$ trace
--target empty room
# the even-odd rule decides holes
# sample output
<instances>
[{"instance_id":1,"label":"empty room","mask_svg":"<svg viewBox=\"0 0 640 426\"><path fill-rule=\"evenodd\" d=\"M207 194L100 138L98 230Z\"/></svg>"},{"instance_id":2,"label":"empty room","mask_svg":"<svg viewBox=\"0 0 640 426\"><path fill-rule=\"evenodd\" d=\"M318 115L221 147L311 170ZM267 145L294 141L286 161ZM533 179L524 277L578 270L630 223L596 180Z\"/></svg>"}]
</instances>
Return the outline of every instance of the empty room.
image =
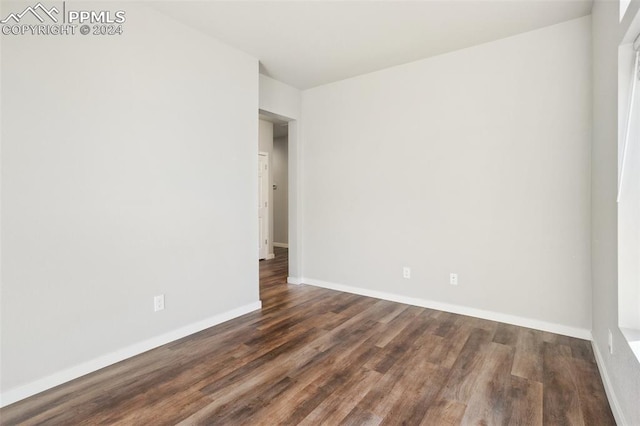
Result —
<instances>
[{"instance_id":1,"label":"empty room","mask_svg":"<svg viewBox=\"0 0 640 426\"><path fill-rule=\"evenodd\" d=\"M640 425L640 0L174 1L0 1L0 425L299 425Z\"/></svg>"}]
</instances>

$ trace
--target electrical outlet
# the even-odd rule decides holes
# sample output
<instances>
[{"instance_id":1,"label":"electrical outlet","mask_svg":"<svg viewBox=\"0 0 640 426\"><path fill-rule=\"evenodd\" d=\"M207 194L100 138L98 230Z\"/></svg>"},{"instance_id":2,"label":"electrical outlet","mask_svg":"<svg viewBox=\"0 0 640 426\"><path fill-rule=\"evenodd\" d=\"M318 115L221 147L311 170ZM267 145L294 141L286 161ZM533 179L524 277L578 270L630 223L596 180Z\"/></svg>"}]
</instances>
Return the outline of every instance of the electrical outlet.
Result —
<instances>
[{"instance_id":1,"label":"electrical outlet","mask_svg":"<svg viewBox=\"0 0 640 426\"><path fill-rule=\"evenodd\" d=\"M411 268L409 267L403 267L403 278L408 279L412 278L411 277Z\"/></svg>"},{"instance_id":2,"label":"electrical outlet","mask_svg":"<svg viewBox=\"0 0 640 426\"><path fill-rule=\"evenodd\" d=\"M458 285L458 274L456 273L450 273L450 285Z\"/></svg>"},{"instance_id":3,"label":"electrical outlet","mask_svg":"<svg viewBox=\"0 0 640 426\"><path fill-rule=\"evenodd\" d=\"M611 330L608 330L608 345L609 353L612 354L613 354L613 341L612 334Z\"/></svg>"},{"instance_id":4,"label":"electrical outlet","mask_svg":"<svg viewBox=\"0 0 640 426\"><path fill-rule=\"evenodd\" d=\"M159 311L164 310L165 306L165 303L164 294L162 294L154 297L154 310L155 312Z\"/></svg>"}]
</instances>

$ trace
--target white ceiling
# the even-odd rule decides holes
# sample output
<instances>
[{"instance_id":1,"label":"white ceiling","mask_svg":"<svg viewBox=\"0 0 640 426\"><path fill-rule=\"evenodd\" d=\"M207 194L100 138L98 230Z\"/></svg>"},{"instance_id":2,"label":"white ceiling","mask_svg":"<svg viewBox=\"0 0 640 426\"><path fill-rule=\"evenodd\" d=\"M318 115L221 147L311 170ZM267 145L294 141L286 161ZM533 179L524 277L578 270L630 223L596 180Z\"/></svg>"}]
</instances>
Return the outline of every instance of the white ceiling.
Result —
<instances>
[{"instance_id":1,"label":"white ceiling","mask_svg":"<svg viewBox=\"0 0 640 426\"><path fill-rule=\"evenodd\" d=\"M404 1L400 0L374 1L167 1L154 3L155 8L179 21L196 28L259 59L262 73L300 89L304 89L447 52L502 38L587 15L591 12L592 0L446 0Z\"/></svg>"}]
</instances>

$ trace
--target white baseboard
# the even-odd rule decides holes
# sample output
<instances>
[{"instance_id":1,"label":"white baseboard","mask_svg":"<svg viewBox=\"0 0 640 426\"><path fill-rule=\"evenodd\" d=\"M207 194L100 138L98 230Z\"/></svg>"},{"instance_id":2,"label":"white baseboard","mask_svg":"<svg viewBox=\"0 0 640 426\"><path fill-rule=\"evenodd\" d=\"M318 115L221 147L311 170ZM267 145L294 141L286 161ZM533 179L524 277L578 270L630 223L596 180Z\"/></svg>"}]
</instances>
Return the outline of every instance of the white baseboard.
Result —
<instances>
[{"instance_id":1,"label":"white baseboard","mask_svg":"<svg viewBox=\"0 0 640 426\"><path fill-rule=\"evenodd\" d=\"M287 277L287 283L290 284L299 285L303 282L301 278L295 277L289 277L291 276Z\"/></svg>"},{"instance_id":2,"label":"white baseboard","mask_svg":"<svg viewBox=\"0 0 640 426\"><path fill-rule=\"evenodd\" d=\"M289 247L288 243L282 243L274 242L273 245L275 247L283 248L287 248Z\"/></svg>"},{"instance_id":3,"label":"white baseboard","mask_svg":"<svg viewBox=\"0 0 640 426\"><path fill-rule=\"evenodd\" d=\"M101 356L89 361L42 378L10 390L4 391L0 394L0 408L72 380L147 351L211 327L256 310L261 309L262 301L257 301L250 304L228 311L180 328Z\"/></svg>"},{"instance_id":4,"label":"white baseboard","mask_svg":"<svg viewBox=\"0 0 640 426\"><path fill-rule=\"evenodd\" d=\"M270 253L266 256L265 260L270 260L275 258L275 254L274 253Z\"/></svg>"},{"instance_id":5,"label":"white baseboard","mask_svg":"<svg viewBox=\"0 0 640 426\"><path fill-rule=\"evenodd\" d=\"M521 326L587 340L591 340L591 334L590 330L574 327L533 319L458 305L405 296L373 290L322 281L305 277L301 279L301 282L315 286L351 293L400 303L459 314Z\"/></svg>"},{"instance_id":6,"label":"white baseboard","mask_svg":"<svg viewBox=\"0 0 640 426\"><path fill-rule=\"evenodd\" d=\"M622 426L630 424L625 419L615 392L607 371L602 353L599 348L594 339L592 342L592 346L598 368L612 412L617 424Z\"/></svg>"}]
</instances>

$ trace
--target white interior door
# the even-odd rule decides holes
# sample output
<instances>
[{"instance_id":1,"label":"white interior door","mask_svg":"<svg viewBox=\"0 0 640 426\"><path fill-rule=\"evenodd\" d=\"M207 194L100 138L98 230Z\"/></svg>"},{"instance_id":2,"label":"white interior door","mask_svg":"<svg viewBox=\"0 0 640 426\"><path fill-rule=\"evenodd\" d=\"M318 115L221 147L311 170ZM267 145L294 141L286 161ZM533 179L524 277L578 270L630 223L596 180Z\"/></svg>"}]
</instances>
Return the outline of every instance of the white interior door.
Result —
<instances>
[{"instance_id":1,"label":"white interior door","mask_svg":"<svg viewBox=\"0 0 640 426\"><path fill-rule=\"evenodd\" d=\"M265 153L259 153L259 169L258 173L259 183L259 206L258 210L259 214L259 259L265 259L268 254L269 228L269 210L268 206L269 194L269 184L268 155Z\"/></svg>"}]
</instances>

